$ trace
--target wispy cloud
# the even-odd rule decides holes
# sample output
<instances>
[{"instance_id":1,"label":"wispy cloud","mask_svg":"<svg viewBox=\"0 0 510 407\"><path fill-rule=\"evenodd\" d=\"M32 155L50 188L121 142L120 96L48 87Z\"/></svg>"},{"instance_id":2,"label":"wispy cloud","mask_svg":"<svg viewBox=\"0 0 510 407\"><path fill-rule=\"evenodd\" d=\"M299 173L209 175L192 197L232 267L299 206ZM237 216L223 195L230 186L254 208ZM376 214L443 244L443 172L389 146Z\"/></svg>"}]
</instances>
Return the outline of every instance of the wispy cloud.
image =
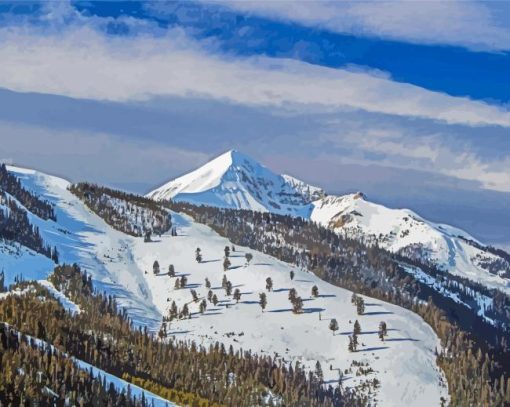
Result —
<instances>
[{"instance_id":1,"label":"wispy cloud","mask_svg":"<svg viewBox=\"0 0 510 407\"><path fill-rule=\"evenodd\" d=\"M300 1L272 1L268 0L252 1L218 0L207 3L221 4L238 11L260 15L269 18L291 21L311 27L320 27L334 32L391 39L416 43L457 45L476 50L486 50L497 51L510 49L510 23L497 18L501 13L510 11L505 2L484 2L468 0L433 1L417 0L379 1L340 1L336 0ZM164 4L157 4L152 7L164 7Z\"/></svg>"},{"instance_id":2,"label":"wispy cloud","mask_svg":"<svg viewBox=\"0 0 510 407\"><path fill-rule=\"evenodd\" d=\"M356 109L394 115L428 118L456 124L510 126L510 111L498 106L430 91L412 85L395 82L380 75L317 66L293 60L259 57L241 59L214 54L204 49L203 45L189 38L179 29L170 30L166 35L156 38L143 35L132 37L110 37L88 27L73 27L58 35L42 35L25 30L8 29L0 31L0 87L23 92L37 92L63 95L79 98L119 101L144 100L160 95L207 97L250 106L274 106L303 111L313 107L328 111Z\"/></svg>"}]
</instances>

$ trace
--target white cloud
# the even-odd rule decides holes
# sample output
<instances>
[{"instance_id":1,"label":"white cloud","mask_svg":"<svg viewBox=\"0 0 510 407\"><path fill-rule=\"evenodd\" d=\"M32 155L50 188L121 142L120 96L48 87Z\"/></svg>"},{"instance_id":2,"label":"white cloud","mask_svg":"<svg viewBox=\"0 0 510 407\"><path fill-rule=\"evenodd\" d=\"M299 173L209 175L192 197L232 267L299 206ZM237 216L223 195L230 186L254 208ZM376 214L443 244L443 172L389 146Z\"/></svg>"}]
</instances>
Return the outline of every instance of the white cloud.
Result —
<instances>
[{"instance_id":1,"label":"white cloud","mask_svg":"<svg viewBox=\"0 0 510 407\"><path fill-rule=\"evenodd\" d=\"M0 157L8 158L8 162L15 165L24 166L59 175L72 181L91 181L112 185L124 184L153 186L148 184L152 180L166 181L212 158L207 154L188 150L159 143L152 143L145 140L135 140L103 133L78 131L63 131L0 121L0 132L2 142L0 144Z\"/></svg>"},{"instance_id":2,"label":"white cloud","mask_svg":"<svg viewBox=\"0 0 510 407\"><path fill-rule=\"evenodd\" d=\"M323 28L333 32L380 37L416 43L457 45L476 50L488 50L497 51L510 49L510 28L497 20L498 6L505 2L482 2L469 0L427 1L408 0L392 1L353 1L329 0L307 1L294 0L280 1L263 0L251 1L221 0L212 2L225 5L233 9L276 19L292 21L306 26Z\"/></svg>"},{"instance_id":3,"label":"white cloud","mask_svg":"<svg viewBox=\"0 0 510 407\"><path fill-rule=\"evenodd\" d=\"M235 59L208 53L178 30L171 31L167 36L155 38L143 36L110 38L88 28L72 29L58 35L43 35L12 29L0 31L0 87L22 92L36 92L63 95L72 97L118 101L145 100L157 95L199 96L252 106L272 106L305 111L312 108L330 111L356 109L395 115L428 118L453 124L510 126L510 112L500 107L480 102L430 91L408 84L394 82L386 78L365 73L317 66L298 61L257 57L245 59Z\"/></svg>"}]
</instances>

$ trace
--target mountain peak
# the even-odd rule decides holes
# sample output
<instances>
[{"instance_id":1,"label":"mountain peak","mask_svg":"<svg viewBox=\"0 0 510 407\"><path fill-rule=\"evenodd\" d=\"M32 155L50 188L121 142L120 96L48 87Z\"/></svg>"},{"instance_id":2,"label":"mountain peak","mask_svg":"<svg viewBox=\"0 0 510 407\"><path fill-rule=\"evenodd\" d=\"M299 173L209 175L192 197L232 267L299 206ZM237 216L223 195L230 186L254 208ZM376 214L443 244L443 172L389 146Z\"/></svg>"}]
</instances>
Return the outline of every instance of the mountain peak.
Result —
<instances>
[{"instance_id":1,"label":"mountain peak","mask_svg":"<svg viewBox=\"0 0 510 407\"><path fill-rule=\"evenodd\" d=\"M201 167L160 187L146 195L157 200L173 199L214 206L238 209L246 209L299 216L308 216L311 209L311 202L323 196L324 192L319 188L307 184L290 176L276 174L252 158L236 150L232 149L215 158Z\"/></svg>"}]
</instances>

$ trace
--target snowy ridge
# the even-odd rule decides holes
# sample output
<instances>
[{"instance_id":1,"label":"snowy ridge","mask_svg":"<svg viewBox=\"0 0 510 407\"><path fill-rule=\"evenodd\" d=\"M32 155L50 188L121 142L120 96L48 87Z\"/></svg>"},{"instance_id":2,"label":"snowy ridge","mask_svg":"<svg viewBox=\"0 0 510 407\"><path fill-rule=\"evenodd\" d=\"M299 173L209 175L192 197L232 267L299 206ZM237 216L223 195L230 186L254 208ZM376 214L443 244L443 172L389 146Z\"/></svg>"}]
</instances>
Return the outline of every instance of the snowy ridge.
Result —
<instances>
[{"instance_id":1,"label":"snowy ridge","mask_svg":"<svg viewBox=\"0 0 510 407\"><path fill-rule=\"evenodd\" d=\"M510 294L510 266L505 260L485 249L483 245L465 232L452 226L430 222L408 209L391 209L368 201L360 194L338 197L330 196L314 203L311 219L348 237L359 239L368 244L376 244L385 249L430 263L447 272L464 277L492 288L498 288ZM501 264L497 272L491 272L489 268L491 264Z\"/></svg>"},{"instance_id":2,"label":"snowy ridge","mask_svg":"<svg viewBox=\"0 0 510 407\"><path fill-rule=\"evenodd\" d=\"M146 195L156 200L172 199L176 201L183 201L235 209L250 209L259 211L308 217L312 207L311 202L325 194L320 188L310 186L290 176L277 175L251 158L234 150L231 150L214 159L197 170L171 181Z\"/></svg>"},{"instance_id":3,"label":"snowy ridge","mask_svg":"<svg viewBox=\"0 0 510 407\"><path fill-rule=\"evenodd\" d=\"M330 228L348 237L361 240L367 244L376 244L390 251L400 253L427 263L431 263L440 269L469 279L475 282L510 293L510 262L491 250L466 232L451 226L430 222L408 209L392 209L368 201L362 193L341 196L327 195L321 188L314 187L288 175L277 175L250 158L236 151L229 151L201 167L160 187L147 195L157 200L166 199L226 208L237 208L304 217Z\"/></svg>"}]
</instances>

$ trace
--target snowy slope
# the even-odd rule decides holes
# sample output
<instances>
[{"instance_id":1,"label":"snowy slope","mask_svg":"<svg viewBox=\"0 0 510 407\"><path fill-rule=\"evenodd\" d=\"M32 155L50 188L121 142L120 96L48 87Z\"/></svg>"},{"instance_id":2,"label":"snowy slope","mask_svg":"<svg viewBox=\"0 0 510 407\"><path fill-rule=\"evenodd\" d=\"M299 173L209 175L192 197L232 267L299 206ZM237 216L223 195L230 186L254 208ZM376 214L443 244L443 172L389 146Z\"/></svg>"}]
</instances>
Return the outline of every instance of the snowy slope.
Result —
<instances>
[{"instance_id":1,"label":"snowy slope","mask_svg":"<svg viewBox=\"0 0 510 407\"><path fill-rule=\"evenodd\" d=\"M339 197L330 196L315 202L311 216L312 220L331 228L343 235L359 239L369 244L376 244L392 252L400 252L432 263L444 270L480 283L493 288L498 288L510 293L510 279L505 276L507 262L498 256L487 251L482 244L462 230L447 225L437 224L424 219L409 209L392 209L367 201L362 194L353 194ZM499 267L499 273L491 273L488 268L490 264L495 264L500 261L504 267Z\"/></svg>"},{"instance_id":2,"label":"snowy slope","mask_svg":"<svg viewBox=\"0 0 510 407\"><path fill-rule=\"evenodd\" d=\"M218 157L196 170L172 181L147 194L148 197L158 200L171 199L215 206L239 209L248 209L300 216L308 216L311 209L311 202L325 195L320 188L310 186L292 177L277 175L244 154L231 150Z\"/></svg>"},{"instance_id":3,"label":"snowy slope","mask_svg":"<svg viewBox=\"0 0 510 407\"><path fill-rule=\"evenodd\" d=\"M54 203L58 222L30 219L39 227L44 238L59 248L61 262L76 262L91 274L97 287L114 295L136 323L147 325L153 331L158 330L162 315L166 315L172 299L180 306L191 301L191 289L195 289L201 297L206 295L205 277L209 278L220 303L215 307L209 303L206 314L199 314L197 303L189 303L193 318L171 322L169 334L179 339L189 339L205 344L217 341L253 352L276 354L288 361L299 362L313 369L317 360L322 363L326 383L335 384L338 378L338 369L347 370L343 384L348 387L376 378L382 383L375 396L381 406L420 405L439 405L440 396L447 398L442 376L435 363L434 349L439 346L437 335L414 313L380 301L366 298L367 310L364 316L357 316L355 308L350 302L352 293L325 283L313 275L263 254L252 251L254 258L245 268L245 248L238 248L231 255L232 267L225 274L243 294L238 305L221 289L223 248L231 243L205 226L196 224L186 217L172 214L179 236L165 234L151 243L144 243L143 238L129 236L115 230L86 208L84 204L67 190L68 181L29 170L10 168L22 181L22 185ZM152 265L156 259L164 272L173 263L178 276L185 274L188 279L187 288L175 290L175 278L152 274ZM362 329L360 350L354 354L347 351L347 344L355 319L359 319ZM23 252L20 258L31 256L40 271L35 278L42 280L54 267L44 256ZM304 300L304 314L296 315L291 312L288 291L292 286ZM265 290L265 280L268 276L274 280L274 291L267 294L269 304L263 314L258 304L258 294ZM377 326L382 319L388 324L389 336L383 344L377 336ZM354 361L366 363L374 371L366 376L356 374L358 368L351 366ZM27 272L14 262L4 268L8 277ZM337 318L340 328L334 337L328 327L330 318ZM202 249L204 261L196 264L194 253L197 246ZM312 285L317 285L321 296L311 299L310 293ZM58 292L52 291L68 308L73 309ZM296 273L294 280L290 280L289 273L293 268ZM6 252L1 255L6 259L11 256Z\"/></svg>"},{"instance_id":4,"label":"snowy slope","mask_svg":"<svg viewBox=\"0 0 510 407\"><path fill-rule=\"evenodd\" d=\"M406 404L417 406L439 405L440 396L448 397L446 389L440 386L441 376L435 363L434 349L439 345L437 337L429 326L419 317L411 312L387 303L366 297L367 308L366 315L358 316L351 302L352 292L328 284L312 274L295 268L266 255L241 247L231 253L231 267L225 274L222 267L224 248L229 242L204 225L196 224L188 217L173 213L173 222L177 227L178 237L163 235L160 241L147 245L138 239L133 249L134 259L141 269L151 269L156 259L165 273L170 263L174 265L178 277L172 278L165 274L155 275L151 272L144 275L156 306L166 316L173 300L180 308L187 302L193 318L172 321L169 330L171 337L192 339L204 345L218 341L235 348L250 349L258 353L278 354L286 361L298 361L312 369L319 360L323 368L326 382L335 383L338 379L338 369L349 369L353 361L366 362L375 372L367 376L356 376L356 369L345 375L344 385L348 387L376 377L382 382L376 398L381 406L400 406ZM190 289L196 290L200 299L207 296L206 276L220 301L216 307L210 302L204 315L199 313L199 303L193 303ZM348 352L348 335L352 334L353 324L358 318L363 332L360 338L363 345L358 353ZM304 301L304 313L299 315L292 313L288 295L289 288L295 288ZM243 294L238 304L221 289L221 281L224 274ZM383 344L376 335L380 320L385 320L389 328L389 338ZM187 275L188 285L186 289L175 289L175 279ZM266 292L268 304L263 313L258 303L260 292ZM334 337L328 327L331 317L338 321L340 328ZM194 261L196 247L201 247L204 261L200 264ZM267 292L265 286L266 277L272 277L274 292ZM320 294L318 298L311 298L311 288L317 284ZM245 255L248 251L255 257L246 267ZM290 269L296 272L294 280L289 279Z\"/></svg>"},{"instance_id":5,"label":"snowy slope","mask_svg":"<svg viewBox=\"0 0 510 407\"><path fill-rule=\"evenodd\" d=\"M115 295L120 305L127 308L135 323L147 325L154 330L158 328L161 316L152 303L149 291L139 270L130 258L131 237L115 230L93 213L74 195L67 189L70 184L68 181L32 170L13 167L8 167L21 181L24 187L54 204L57 222L50 220L45 221L29 213L30 222L38 227L45 242L57 247L60 255L60 262L69 264L76 263L86 271L92 275L95 284L100 291L106 291ZM31 279L40 280L45 279L53 270L55 264L48 258L18 245L12 245L4 241L0 247L0 260L6 276L6 284L12 283L17 275L21 275L27 280Z\"/></svg>"},{"instance_id":6,"label":"snowy slope","mask_svg":"<svg viewBox=\"0 0 510 407\"><path fill-rule=\"evenodd\" d=\"M429 261L439 268L493 288L498 288L510 293L510 262L496 254L491 253L487 247L465 232L453 227L427 221L409 209L392 209L367 201L361 193L342 196L327 196L321 188L314 187L287 175L277 175L250 158L236 151L229 151L200 168L170 182L146 195L155 199L167 199L228 208L238 208L299 216L308 218L347 236L380 246L394 252L401 252L424 261ZM293 200L284 200L280 198L290 196L289 190L296 194Z\"/></svg>"}]
</instances>

